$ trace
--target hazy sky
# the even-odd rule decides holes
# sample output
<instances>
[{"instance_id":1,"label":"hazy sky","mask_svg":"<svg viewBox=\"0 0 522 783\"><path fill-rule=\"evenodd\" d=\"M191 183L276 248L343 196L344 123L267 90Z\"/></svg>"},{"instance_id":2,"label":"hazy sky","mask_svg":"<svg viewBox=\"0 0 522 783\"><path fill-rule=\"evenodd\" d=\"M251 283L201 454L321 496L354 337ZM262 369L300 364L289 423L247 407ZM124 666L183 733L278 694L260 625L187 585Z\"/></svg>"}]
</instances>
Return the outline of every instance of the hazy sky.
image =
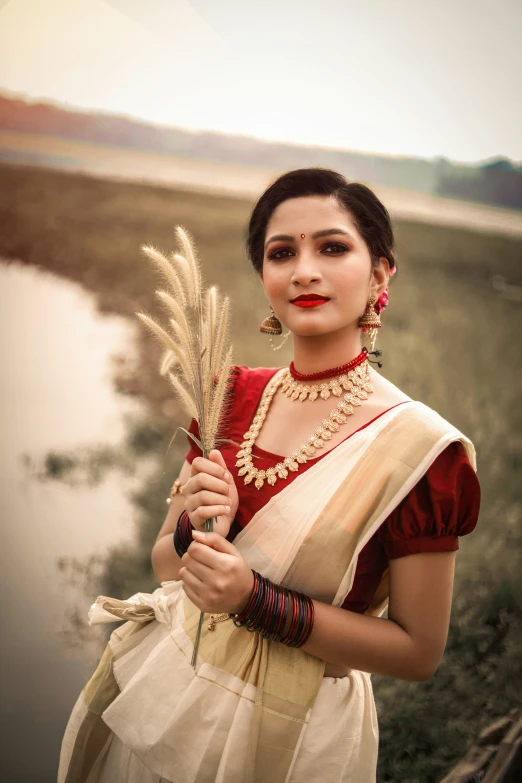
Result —
<instances>
[{"instance_id":1,"label":"hazy sky","mask_svg":"<svg viewBox=\"0 0 522 783\"><path fill-rule=\"evenodd\" d=\"M522 161L522 0L193 0L0 0L0 90L126 115L175 126L246 134L261 138L426 157L444 155L454 160L477 161L501 154Z\"/></svg>"}]
</instances>

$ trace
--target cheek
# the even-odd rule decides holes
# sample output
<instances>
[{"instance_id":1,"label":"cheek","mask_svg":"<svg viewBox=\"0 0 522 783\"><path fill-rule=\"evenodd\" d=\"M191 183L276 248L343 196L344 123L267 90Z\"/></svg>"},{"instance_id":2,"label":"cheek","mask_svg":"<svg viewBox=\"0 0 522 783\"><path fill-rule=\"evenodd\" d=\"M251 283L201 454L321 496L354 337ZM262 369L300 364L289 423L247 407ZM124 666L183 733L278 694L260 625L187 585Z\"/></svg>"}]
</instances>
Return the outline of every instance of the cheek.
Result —
<instances>
[{"instance_id":1,"label":"cheek","mask_svg":"<svg viewBox=\"0 0 522 783\"><path fill-rule=\"evenodd\" d=\"M266 292L269 297L273 295L277 296L282 290L286 291L288 287L288 280L283 271L276 268L272 268L268 271L265 266L265 270L263 280L263 285Z\"/></svg>"},{"instance_id":2,"label":"cheek","mask_svg":"<svg viewBox=\"0 0 522 783\"><path fill-rule=\"evenodd\" d=\"M369 288L370 278L370 274L365 265L352 264L348 267L340 268L337 273L331 280L333 286L333 290L342 290L344 294L348 294L354 301L360 298L366 299Z\"/></svg>"}]
</instances>

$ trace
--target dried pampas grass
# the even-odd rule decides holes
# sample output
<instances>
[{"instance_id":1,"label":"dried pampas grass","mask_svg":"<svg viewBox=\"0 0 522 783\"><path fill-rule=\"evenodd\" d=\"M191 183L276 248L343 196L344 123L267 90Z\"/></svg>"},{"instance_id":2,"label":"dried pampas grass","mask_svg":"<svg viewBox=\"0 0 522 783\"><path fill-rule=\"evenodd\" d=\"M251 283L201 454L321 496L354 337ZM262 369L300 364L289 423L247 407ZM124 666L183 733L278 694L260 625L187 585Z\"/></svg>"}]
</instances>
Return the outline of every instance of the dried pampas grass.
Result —
<instances>
[{"instance_id":1,"label":"dried pampas grass","mask_svg":"<svg viewBox=\"0 0 522 783\"><path fill-rule=\"evenodd\" d=\"M168 258L154 247L142 246L143 251L164 278L168 290L156 290L156 295L166 307L170 326L167 331L146 313L135 313L154 336L159 339L164 348L160 366L160 374L167 377L186 413L198 422L200 439L181 427L184 432L198 444L206 458L220 439L220 431L226 411L228 383L232 364L233 349L229 340L230 312L228 296L221 297L215 286L203 291L201 271L193 241L185 229L178 225L175 230L180 250ZM195 668L203 618L202 611L191 663ZM205 523L205 531L212 532L214 520L209 518Z\"/></svg>"},{"instance_id":2,"label":"dried pampas grass","mask_svg":"<svg viewBox=\"0 0 522 783\"><path fill-rule=\"evenodd\" d=\"M224 418L226 395L232 362L233 349L229 339L230 317L230 302L227 296L222 297L215 286L203 291L201 272L193 241L185 229L178 225L175 229L182 253L172 253L168 258L154 247L142 246L144 252L164 279L169 290L156 290L156 295L166 307L170 329L164 329L151 316L144 313L136 314L154 336L160 340L164 348L159 370L161 375L167 377L186 413L199 423L200 440L188 433L198 444L206 458L219 440L220 426Z\"/></svg>"}]
</instances>

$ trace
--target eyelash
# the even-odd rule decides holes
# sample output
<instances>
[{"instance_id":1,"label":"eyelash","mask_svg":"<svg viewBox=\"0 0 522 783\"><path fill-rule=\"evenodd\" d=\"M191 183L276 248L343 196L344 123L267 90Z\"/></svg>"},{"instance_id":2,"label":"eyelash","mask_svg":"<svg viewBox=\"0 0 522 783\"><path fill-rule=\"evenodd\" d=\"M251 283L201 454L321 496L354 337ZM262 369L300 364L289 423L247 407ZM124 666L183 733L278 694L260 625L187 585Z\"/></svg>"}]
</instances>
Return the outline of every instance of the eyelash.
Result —
<instances>
[{"instance_id":1,"label":"eyelash","mask_svg":"<svg viewBox=\"0 0 522 783\"><path fill-rule=\"evenodd\" d=\"M348 251L350 249L341 243L337 242L328 242L322 249L321 253L327 248L332 247L336 247L341 249L338 253L325 253L328 255L334 255L341 254ZM287 247L280 247L273 251L268 255L268 259L277 261L281 260L285 260L288 256L284 258L277 258L276 255L281 252L291 250L291 248Z\"/></svg>"}]
</instances>

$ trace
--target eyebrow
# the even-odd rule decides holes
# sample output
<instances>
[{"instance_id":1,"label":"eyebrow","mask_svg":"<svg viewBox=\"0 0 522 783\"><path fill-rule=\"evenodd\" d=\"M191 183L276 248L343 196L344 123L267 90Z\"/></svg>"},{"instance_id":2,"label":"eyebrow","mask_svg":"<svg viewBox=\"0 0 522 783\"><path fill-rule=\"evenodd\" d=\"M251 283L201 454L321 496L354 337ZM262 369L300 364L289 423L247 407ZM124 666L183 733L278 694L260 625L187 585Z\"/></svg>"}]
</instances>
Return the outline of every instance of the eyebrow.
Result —
<instances>
[{"instance_id":1,"label":"eyebrow","mask_svg":"<svg viewBox=\"0 0 522 783\"><path fill-rule=\"evenodd\" d=\"M354 237L348 232L340 228L334 228L330 229L326 229L318 231L312 234L312 239L315 239L336 234L344 235L355 241ZM295 241L295 237L291 235L279 234L280 235L275 235L269 238L265 244L265 250L270 243L276 241Z\"/></svg>"}]
</instances>

